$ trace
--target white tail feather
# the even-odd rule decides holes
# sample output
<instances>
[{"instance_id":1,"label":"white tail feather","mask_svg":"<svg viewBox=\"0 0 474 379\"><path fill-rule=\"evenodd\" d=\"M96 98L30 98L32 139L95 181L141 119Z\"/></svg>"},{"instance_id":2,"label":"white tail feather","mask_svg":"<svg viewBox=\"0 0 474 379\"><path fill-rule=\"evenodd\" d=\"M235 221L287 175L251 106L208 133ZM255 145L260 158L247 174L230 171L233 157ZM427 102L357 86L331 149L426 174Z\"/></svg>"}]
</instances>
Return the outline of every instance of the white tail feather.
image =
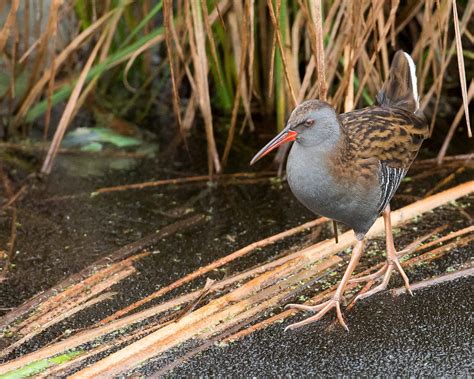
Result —
<instances>
[{"instance_id":1,"label":"white tail feather","mask_svg":"<svg viewBox=\"0 0 474 379\"><path fill-rule=\"evenodd\" d=\"M420 109L419 108L419 97L417 88L417 84L416 67L414 62L412 58L408 53L404 52L404 54L408 62L410 70L412 86L413 90L413 94L416 104L416 110Z\"/></svg>"}]
</instances>

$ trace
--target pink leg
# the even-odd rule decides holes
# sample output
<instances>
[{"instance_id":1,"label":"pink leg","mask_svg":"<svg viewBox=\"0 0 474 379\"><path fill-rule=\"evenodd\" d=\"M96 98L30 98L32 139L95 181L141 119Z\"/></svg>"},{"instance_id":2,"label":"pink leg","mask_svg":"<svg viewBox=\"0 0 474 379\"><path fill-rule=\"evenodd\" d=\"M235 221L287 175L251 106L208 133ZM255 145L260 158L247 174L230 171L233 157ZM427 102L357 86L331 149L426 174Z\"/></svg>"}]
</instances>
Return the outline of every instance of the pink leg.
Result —
<instances>
[{"instance_id":1,"label":"pink leg","mask_svg":"<svg viewBox=\"0 0 474 379\"><path fill-rule=\"evenodd\" d=\"M289 325L285 330L297 328L314 322L320 320L331 308L336 308L336 313L340 324L347 330L349 330L343 318L340 307L340 303L347 284L351 276L359 261L365 245L365 240L360 241L359 240L353 249L350 261L342 279L332 299L329 300L321 304L314 306L310 306L298 304L289 304L285 307L307 311L318 312L317 314L300 322Z\"/></svg>"},{"instance_id":2,"label":"pink leg","mask_svg":"<svg viewBox=\"0 0 474 379\"><path fill-rule=\"evenodd\" d=\"M396 269L403 278L405 286L410 294L412 294L410 287L409 280L402 267L399 260L399 256L395 248L394 243L391 223L390 210L390 206L388 206L383 213L385 226L387 257L387 263L380 270L373 274L351 280L351 282L360 282L382 278L382 283L363 294L357 296L356 300L364 299L387 288L392 272Z\"/></svg>"}]
</instances>

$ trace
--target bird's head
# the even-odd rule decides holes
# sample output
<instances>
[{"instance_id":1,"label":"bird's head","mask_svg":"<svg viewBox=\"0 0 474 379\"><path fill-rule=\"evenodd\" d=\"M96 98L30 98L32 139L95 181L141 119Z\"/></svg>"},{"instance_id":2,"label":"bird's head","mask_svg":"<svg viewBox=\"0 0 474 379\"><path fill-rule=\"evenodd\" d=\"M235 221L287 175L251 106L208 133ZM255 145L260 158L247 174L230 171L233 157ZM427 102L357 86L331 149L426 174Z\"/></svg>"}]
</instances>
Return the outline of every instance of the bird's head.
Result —
<instances>
[{"instance_id":1,"label":"bird's head","mask_svg":"<svg viewBox=\"0 0 474 379\"><path fill-rule=\"evenodd\" d=\"M250 162L251 165L270 152L280 146L291 141L295 141L303 146L314 146L319 145L329 140L331 141L338 138L339 124L338 118L335 110L331 105L326 102L317 100L307 100L296 107L291 114L284 129L257 153Z\"/></svg>"}]
</instances>

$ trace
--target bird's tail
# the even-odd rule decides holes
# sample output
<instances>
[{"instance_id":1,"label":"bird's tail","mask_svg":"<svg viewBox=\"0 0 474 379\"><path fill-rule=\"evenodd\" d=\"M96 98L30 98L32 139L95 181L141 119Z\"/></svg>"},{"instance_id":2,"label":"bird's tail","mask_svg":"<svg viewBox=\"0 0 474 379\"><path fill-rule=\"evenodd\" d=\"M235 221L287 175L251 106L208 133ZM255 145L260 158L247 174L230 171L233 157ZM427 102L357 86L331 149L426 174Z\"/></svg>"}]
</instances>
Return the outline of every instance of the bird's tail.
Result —
<instances>
[{"instance_id":1,"label":"bird's tail","mask_svg":"<svg viewBox=\"0 0 474 379\"><path fill-rule=\"evenodd\" d=\"M394 56L388 77L377 96L378 103L382 106L395 106L403 108L410 111L415 112L419 109L419 99L417 87L416 67L413 60L410 55L399 49Z\"/></svg>"}]
</instances>

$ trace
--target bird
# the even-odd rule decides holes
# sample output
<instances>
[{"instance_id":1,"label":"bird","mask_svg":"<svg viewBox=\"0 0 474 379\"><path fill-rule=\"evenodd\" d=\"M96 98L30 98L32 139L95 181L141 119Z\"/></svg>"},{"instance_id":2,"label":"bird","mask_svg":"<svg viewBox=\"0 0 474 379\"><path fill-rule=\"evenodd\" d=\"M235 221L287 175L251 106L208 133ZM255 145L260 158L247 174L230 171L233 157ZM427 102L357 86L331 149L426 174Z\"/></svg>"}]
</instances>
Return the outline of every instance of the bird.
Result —
<instances>
[{"instance_id":1,"label":"bird","mask_svg":"<svg viewBox=\"0 0 474 379\"><path fill-rule=\"evenodd\" d=\"M402 277L407 290L411 294L409 280L400 263L400 256L394 245L390 214L390 202L416 156L423 142L429 135L428 124L420 108L415 64L411 56L402 50L398 50L393 57L387 78L377 95L375 105L340 114L327 102L314 99L304 101L293 110L284 129L256 154L251 161L251 165L276 148L286 143L293 142L287 159L286 172L288 184L295 197L307 208L314 213L345 225L354 231L356 239L348 266L332 298L318 305L290 304L286 307L317 313L304 320L290 325L286 329L294 329L317 321L334 308L338 321L348 331L341 309L344 291L349 282L374 280L382 282L366 293L357 296L356 300L366 298L386 288L393 272L397 270ZM351 278L365 247L367 233L381 213L383 215L386 238L387 261L377 273L355 279Z\"/></svg>"}]
</instances>

